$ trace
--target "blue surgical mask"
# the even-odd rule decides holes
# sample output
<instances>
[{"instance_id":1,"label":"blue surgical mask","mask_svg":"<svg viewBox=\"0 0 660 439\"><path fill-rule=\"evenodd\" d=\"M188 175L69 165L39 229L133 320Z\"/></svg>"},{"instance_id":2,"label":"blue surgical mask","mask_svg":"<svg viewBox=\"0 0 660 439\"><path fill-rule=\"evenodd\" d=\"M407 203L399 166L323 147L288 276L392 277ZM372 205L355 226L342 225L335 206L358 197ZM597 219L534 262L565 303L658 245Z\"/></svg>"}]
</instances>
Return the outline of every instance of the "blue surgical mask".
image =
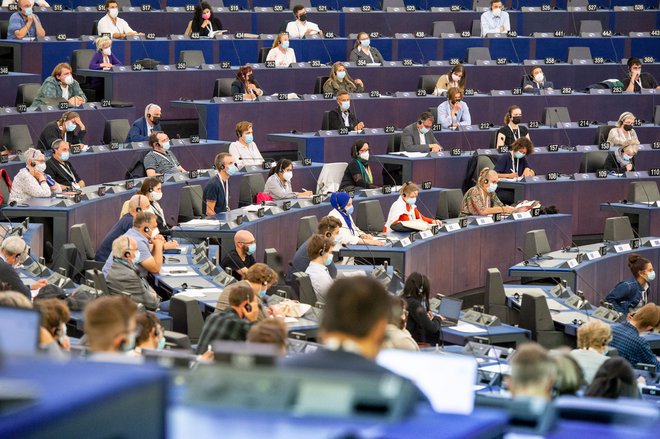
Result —
<instances>
[{"instance_id":1,"label":"blue surgical mask","mask_svg":"<svg viewBox=\"0 0 660 439\"><path fill-rule=\"evenodd\" d=\"M45 172L47 168L47 165L44 163L38 163L37 165L36 163L35 169L36 169L41 172Z\"/></svg>"},{"instance_id":2,"label":"blue surgical mask","mask_svg":"<svg viewBox=\"0 0 660 439\"><path fill-rule=\"evenodd\" d=\"M67 122L66 125L66 130L69 132L71 132L75 130L76 126L76 124L72 122Z\"/></svg>"},{"instance_id":3,"label":"blue surgical mask","mask_svg":"<svg viewBox=\"0 0 660 439\"><path fill-rule=\"evenodd\" d=\"M255 253L257 248L256 243L253 243L248 246L247 253L249 255L251 255Z\"/></svg>"},{"instance_id":4,"label":"blue surgical mask","mask_svg":"<svg viewBox=\"0 0 660 439\"><path fill-rule=\"evenodd\" d=\"M522 153L518 151L517 150L514 154L515 158L518 159L522 159L525 155Z\"/></svg>"},{"instance_id":5,"label":"blue surgical mask","mask_svg":"<svg viewBox=\"0 0 660 439\"><path fill-rule=\"evenodd\" d=\"M244 137L245 142L249 144L253 142L254 140L253 134L246 134Z\"/></svg>"},{"instance_id":6,"label":"blue surgical mask","mask_svg":"<svg viewBox=\"0 0 660 439\"><path fill-rule=\"evenodd\" d=\"M259 297L262 299L266 296L267 291L268 290L264 289L258 292Z\"/></svg>"},{"instance_id":7,"label":"blue surgical mask","mask_svg":"<svg viewBox=\"0 0 660 439\"><path fill-rule=\"evenodd\" d=\"M236 174L239 172L237 167L235 167L237 166L233 164L227 168L227 173L231 176Z\"/></svg>"},{"instance_id":8,"label":"blue surgical mask","mask_svg":"<svg viewBox=\"0 0 660 439\"><path fill-rule=\"evenodd\" d=\"M163 150L168 151L170 149L171 145L172 144L168 141L161 144Z\"/></svg>"},{"instance_id":9,"label":"blue surgical mask","mask_svg":"<svg viewBox=\"0 0 660 439\"><path fill-rule=\"evenodd\" d=\"M132 262L135 266L136 265L139 263L141 254L139 250L136 250L135 253L134 258L133 256Z\"/></svg>"},{"instance_id":10,"label":"blue surgical mask","mask_svg":"<svg viewBox=\"0 0 660 439\"><path fill-rule=\"evenodd\" d=\"M421 133L424 134L428 133L429 131L429 129L424 126L422 126L420 130Z\"/></svg>"},{"instance_id":11,"label":"blue surgical mask","mask_svg":"<svg viewBox=\"0 0 660 439\"><path fill-rule=\"evenodd\" d=\"M361 40L360 43L362 47L366 47L370 46L370 39L364 39L366 40Z\"/></svg>"},{"instance_id":12,"label":"blue surgical mask","mask_svg":"<svg viewBox=\"0 0 660 439\"><path fill-rule=\"evenodd\" d=\"M647 279L650 283L650 281L654 281L656 276L655 273L655 271L651 271L647 273Z\"/></svg>"},{"instance_id":13,"label":"blue surgical mask","mask_svg":"<svg viewBox=\"0 0 660 439\"><path fill-rule=\"evenodd\" d=\"M156 349L159 350L163 350L165 347L166 341L165 337L161 337L158 341Z\"/></svg>"},{"instance_id":14,"label":"blue surgical mask","mask_svg":"<svg viewBox=\"0 0 660 439\"><path fill-rule=\"evenodd\" d=\"M331 253L329 253L327 257L324 260L324 265L327 266L331 265L333 261L333 254Z\"/></svg>"},{"instance_id":15,"label":"blue surgical mask","mask_svg":"<svg viewBox=\"0 0 660 439\"><path fill-rule=\"evenodd\" d=\"M411 206L414 206L416 203L416 198L409 198L407 200L406 198L406 202Z\"/></svg>"},{"instance_id":16,"label":"blue surgical mask","mask_svg":"<svg viewBox=\"0 0 660 439\"><path fill-rule=\"evenodd\" d=\"M632 157L627 155L628 154L623 153L621 156L624 161L627 162L631 161Z\"/></svg>"},{"instance_id":17,"label":"blue surgical mask","mask_svg":"<svg viewBox=\"0 0 660 439\"><path fill-rule=\"evenodd\" d=\"M289 47L289 40L286 40L281 42L281 46L285 49L288 49Z\"/></svg>"},{"instance_id":18,"label":"blue surgical mask","mask_svg":"<svg viewBox=\"0 0 660 439\"><path fill-rule=\"evenodd\" d=\"M496 191L498 186L497 183L490 183L487 189L488 192L491 193L495 192Z\"/></svg>"},{"instance_id":19,"label":"blue surgical mask","mask_svg":"<svg viewBox=\"0 0 660 439\"><path fill-rule=\"evenodd\" d=\"M343 80L346 76L346 71L340 71L336 73L337 78Z\"/></svg>"},{"instance_id":20,"label":"blue surgical mask","mask_svg":"<svg viewBox=\"0 0 660 439\"><path fill-rule=\"evenodd\" d=\"M33 14L33 8L31 7L29 7L24 10L24 14L25 16L29 16Z\"/></svg>"},{"instance_id":21,"label":"blue surgical mask","mask_svg":"<svg viewBox=\"0 0 660 439\"><path fill-rule=\"evenodd\" d=\"M342 101L341 103L341 107L343 111L348 111L350 108L350 101Z\"/></svg>"},{"instance_id":22,"label":"blue surgical mask","mask_svg":"<svg viewBox=\"0 0 660 439\"><path fill-rule=\"evenodd\" d=\"M136 336L134 332L129 335L129 337L127 341L126 339L122 345L122 351L127 352L131 351L135 348Z\"/></svg>"},{"instance_id":23,"label":"blue surgical mask","mask_svg":"<svg viewBox=\"0 0 660 439\"><path fill-rule=\"evenodd\" d=\"M68 152L63 152L61 155L61 160L64 161L68 161L70 156L70 153Z\"/></svg>"},{"instance_id":24,"label":"blue surgical mask","mask_svg":"<svg viewBox=\"0 0 660 439\"><path fill-rule=\"evenodd\" d=\"M352 214L354 210L354 206L352 204L351 206L345 209L345 210L348 215L351 215Z\"/></svg>"}]
</instances>

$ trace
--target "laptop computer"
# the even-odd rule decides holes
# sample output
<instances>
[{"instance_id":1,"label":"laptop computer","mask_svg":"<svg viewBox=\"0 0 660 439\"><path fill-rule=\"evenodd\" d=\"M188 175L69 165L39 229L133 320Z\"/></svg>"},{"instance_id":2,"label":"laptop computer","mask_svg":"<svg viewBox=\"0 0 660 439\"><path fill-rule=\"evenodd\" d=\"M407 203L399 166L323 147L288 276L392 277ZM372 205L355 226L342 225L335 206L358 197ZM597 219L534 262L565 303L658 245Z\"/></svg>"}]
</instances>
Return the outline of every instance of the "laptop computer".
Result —
<instances>
[{"instance_id":1,"label":"laptop computer","mask_svg":"<svg viewBox=\"0 0 660 439\"><path fill-rule=\"evenodd\" d=\"M441 326L444 327L456 326L459 320L462 307L463 301L462 299L455 299L448 297L442 297L438 310L438 314L444 318L441 322Z\"/></svg>"},{"instance_id":2,"label":"laptop computer","mask_svg":"<svg viewBox=\"0 0 660 439\"><path fill-rule=\"evenodd\" d=\"M38 348L41 316L39 312L31 309L25 309L9 307L0 307L0 354L23 355L36 355Z\"/></svg>"}]
</instances>

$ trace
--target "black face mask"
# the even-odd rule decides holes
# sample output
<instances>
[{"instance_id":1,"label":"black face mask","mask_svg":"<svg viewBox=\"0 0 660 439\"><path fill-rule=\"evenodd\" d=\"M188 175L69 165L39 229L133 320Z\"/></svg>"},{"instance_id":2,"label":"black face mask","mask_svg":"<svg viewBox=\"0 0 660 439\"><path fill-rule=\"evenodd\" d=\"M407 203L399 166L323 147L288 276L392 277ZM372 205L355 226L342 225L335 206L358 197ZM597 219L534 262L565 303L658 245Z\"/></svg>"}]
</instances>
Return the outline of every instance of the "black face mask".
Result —
<instances>
[{"instance_id":1,"label":"black face mask","mask_svg":"<svg viewBox=\"0 0 660 439\"><path fill-rule=\"evenodd\" d=\"M632 125L624 124L626 125L623 125L624 130L627 131L631 131L633 129Z\"/></svg>"},{"instance_id":2,"label":"black face mask","mask_svg":"<svg viewBox=\"0 0 660 439\"><path fill-rule=\"evenodd\" d=\"M154 125L159 125L159 123L161 120L161 118L156 116L151 116L151 119Z\"/></svg>"},{"instance_id":3,"label":"black face mask","mask_svg":"<svg viewBox=\"0 0 660 439\"><path fill-rule=\"evenodd\" d=\"M521 120L521 117L519 116L515 116L511 118L511 120L515 125L520 124Z\"/></svg>"},{"instance_id":4,"label":"black face mask","mask_svg":"<svg viewBox=\"0 0 660 439\"><path fill-rule=\"evenodd\" d=\"M461 101L461 99L456 99L458 100L453 100L449 102L453 105L455 105L456 103L460 103Z\"/></svg>"},{"instance_id":5,"label":"black face mask","mask_svg":"<svg viewBox=\"0 0 660 439\"><path fill-rule=\"evenodd\" d=\"M299 20L303 22L305 22L307 19L307 14L303 14L299 16Z\"/></svg>"}]
</instances>

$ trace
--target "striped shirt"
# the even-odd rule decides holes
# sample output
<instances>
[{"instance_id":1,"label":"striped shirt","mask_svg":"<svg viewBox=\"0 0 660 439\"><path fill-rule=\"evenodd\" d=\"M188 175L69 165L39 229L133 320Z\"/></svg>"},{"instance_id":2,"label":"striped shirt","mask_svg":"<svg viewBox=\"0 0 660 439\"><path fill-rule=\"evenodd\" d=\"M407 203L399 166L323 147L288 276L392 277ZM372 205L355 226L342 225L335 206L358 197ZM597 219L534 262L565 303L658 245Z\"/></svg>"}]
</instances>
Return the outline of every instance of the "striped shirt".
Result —
<instances>
[{"instance_id":1,"label":"striped shirt","mask_svg":"<svg viewBox=\"0 0 660 439\"><path fill-rule=\"evenodd\" d=\"M660 363L652 351L647 341L640 336L638 330L628 322L623 323L612 327L612 341L610 344L611 347L616 348L620 356L626 359L633 367L639 363L654 364L656 368L660 368Z\"/></svg>"},{"instance_id":2,"label":"striped shirt","mask_svg":"<svg viewBox=\"0 0 660 439\"><path fill-rule=\"evenodd\" d=\"M197 349L197 354L203 354L207 349L208 345L216 341L224 340L229 341L246 341L251 324L248 320L242 319L231 306L220 312L210 315L205 322L200 338Z\"/></svg>"},{"instance_id":3,"label":"striped shirt","mask_svg":"<svg viewBox=\"0 0 660 439\"><path fill-rule=\"evenodd\" d=\"M168 152L164 153L154 151L150 151L145 157L143 161L145 170L152 169L158 174L178 173L179 162L173 154Z\"/></svg>"}]
</instances>

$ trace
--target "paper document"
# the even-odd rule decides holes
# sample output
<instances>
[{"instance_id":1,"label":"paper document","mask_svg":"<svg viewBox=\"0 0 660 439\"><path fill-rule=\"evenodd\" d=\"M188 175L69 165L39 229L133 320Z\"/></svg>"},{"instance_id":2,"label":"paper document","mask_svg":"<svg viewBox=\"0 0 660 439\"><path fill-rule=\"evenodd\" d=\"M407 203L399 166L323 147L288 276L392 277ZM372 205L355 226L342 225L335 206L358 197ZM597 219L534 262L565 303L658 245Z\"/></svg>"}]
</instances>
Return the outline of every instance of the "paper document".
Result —
<instances>
[{"instance_id":1,"label":"paper document","mask_svg":"<svg viewBox=\"0 0 660 439\"><path fill-rule=\"evenodd\" d=\"M551 299L547 299L547 302L549 310L554 311L566 311L570 309L566 306L555 300Z\"/></svg>"},{"instance_id":2,"label":"paper document","mask_svg":"<svg viewBox=\"0 0 660 439\"><path fill-rule=\"evenodd\" d=\"M195 298L203 297L206 296L202 293L196 290L184 290L174 295L177 296L185 296Z\"/></svg>"},{"instance_id":3,"label":"paper document","mask_svg":"<svg viewBox=\"0 0 660 439\"><path fill-rule=\"evenodd\" d=\"M298 319L293 317L285 317L284 323L297 323L298 321Z\"/></svg>"},{"instance_id":4,"label":"paper document","mask_svg":"<svg viewBox=\"0 0 660 439\"><path fill-rule=\"evenodd\" d=\"M521 177L518 177L514 178L499 178L499 181L502 182L517 182L521 180L523 178Z\"/></svg>"},{"instance_id":5,"label":"paper document","mask_svg":"<svg viewBox=\"0 0 660 439\"><path fill-rule=\"evenodd\" d=\"M510 366L506 364L492 364L487 366L481 367L479 367L479 370L486 372L508 374L510 371Z\"/></svg>"},{"instance_id":6,"label":"paper document","mask_svg":"<svg viewBox=\"0 0 660 439\"><path fill-rule=\"evenodd\" d=\"M452 327L448 327L447 329L451 329L462 333L481 333L485 332L485 328L477 326L472 324L460 321L459 321L457 325Z\"/></svg>"},{"instance_id":7,"label":"paper document","mask_svg":"<svg viewBox=\"0 0 660 439\"><path fill-rule=\"evenodd\" d=\"M193 227L200 226L219 226L220 222L219 220L201 219L194 219L184 223L180 223L180 226L189 226Z\"/></svg>"},{"instance_id":8,"label":"paper document","mask_svg":"<svg viewBox=\"0 0 660 439\"><path fill-rule=\"evenodd\" d=\"M400 155L411 158L418 158L427 157L429 153L419 152L411 152L401 151L399 152L389 153L395 155Z\"/></svg>"},{"instance_id":9,"label":"paper document","mask_svg":"<svg viewBox=\"0 0 660 439\"><path fill-rule=\"evenodd\" d=\"M356 277L365 276L367 275L365 271L363 270L340 270L338 273L338 277Z\"/></svg>"}]
</instances>

